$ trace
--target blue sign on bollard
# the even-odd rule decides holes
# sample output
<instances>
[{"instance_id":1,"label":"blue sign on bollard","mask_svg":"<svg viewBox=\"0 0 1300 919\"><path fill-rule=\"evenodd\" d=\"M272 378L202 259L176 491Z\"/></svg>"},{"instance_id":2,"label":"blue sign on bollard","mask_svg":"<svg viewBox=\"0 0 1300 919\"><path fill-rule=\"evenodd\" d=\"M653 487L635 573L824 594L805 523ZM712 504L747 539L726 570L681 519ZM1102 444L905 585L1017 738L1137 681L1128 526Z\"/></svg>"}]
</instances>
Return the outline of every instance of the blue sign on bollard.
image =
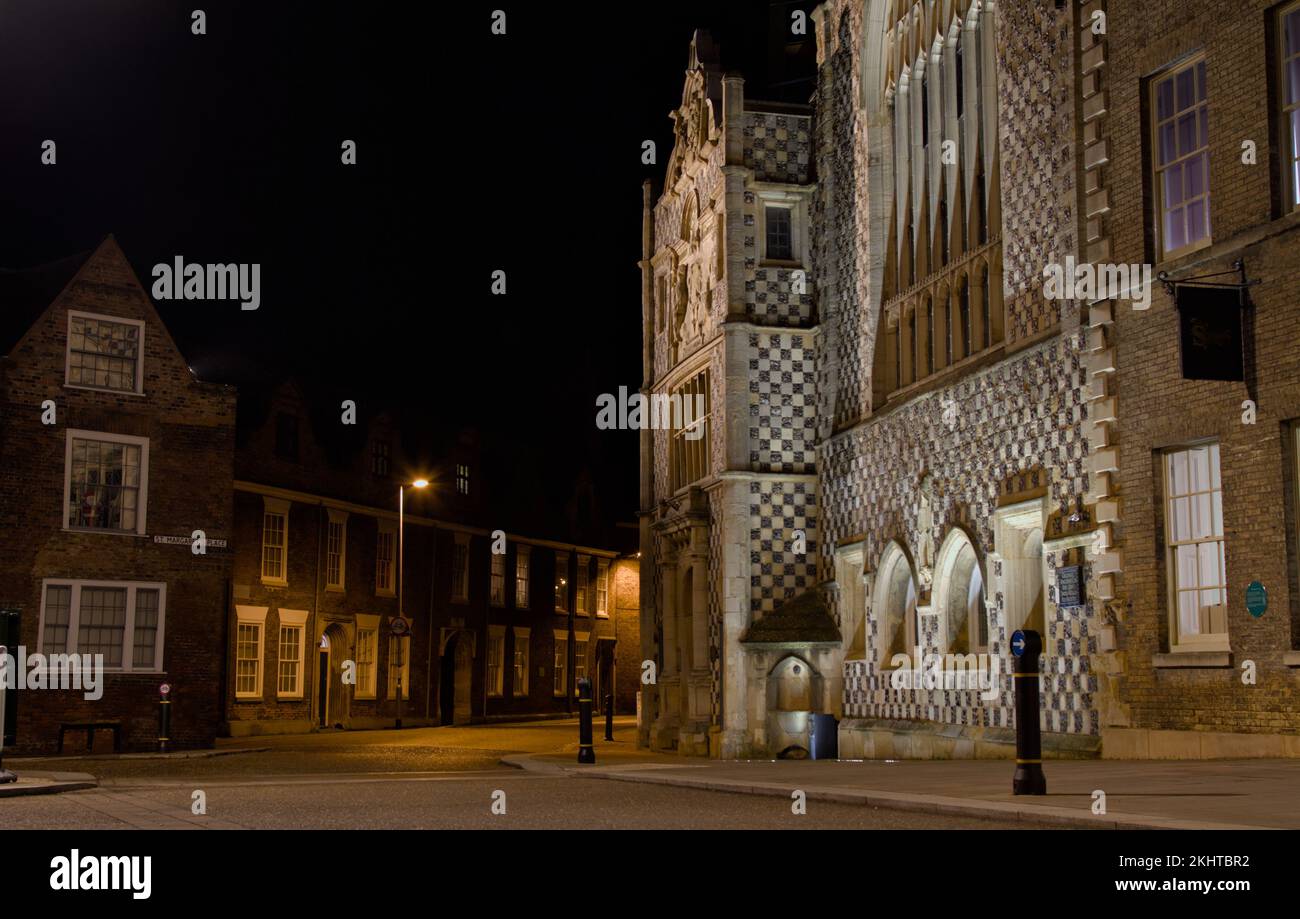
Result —
<instances>
[{"instance_id":1,"label":"blue sign on bollard","mask_svg":"<svg viewBox=\"0 0 1300 919\"><path fill-rule=\"evenodd\" d=\"M1025 648L1025 637L1022 630L1016 630L1013 634L1011 640L1011 646L1014 654L1017 658L1023 655Z\"/></svg>"}]
</instances>

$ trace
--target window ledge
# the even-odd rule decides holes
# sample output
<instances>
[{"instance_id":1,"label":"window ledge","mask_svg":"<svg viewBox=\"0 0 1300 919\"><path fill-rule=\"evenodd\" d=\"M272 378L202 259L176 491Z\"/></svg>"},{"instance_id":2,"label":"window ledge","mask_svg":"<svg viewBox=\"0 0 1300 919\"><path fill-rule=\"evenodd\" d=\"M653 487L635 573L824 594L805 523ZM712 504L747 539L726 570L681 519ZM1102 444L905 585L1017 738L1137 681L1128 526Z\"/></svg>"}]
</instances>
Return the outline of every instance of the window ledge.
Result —
<instances>
[{"instance_id":1,"label":"window ledge","mask_svg":"<svg viewBox=\"0 0 1300 919\"><path fill-rule=\"evenodd\" d=\"M288 585L287 580L281 579L262 578L261 581L262 586L274 588L287 588Z\"/></svg>"},{"instance_id":2,"label":"window ledge","mask_svg":"<svg viewBox=\"0 0 1300 919\"><path fill-rule=\"evenodd\" d=\"M327 585L324 590L328 593L336 593L341 594L346 593L345 587L341 585Z\"/></svg>"},{"instance_id":3,"label":"window ledge","mask_svg":"<svg viewBox=\"0 0 1300 919\"><path fill-rule=\"evenodd\" d=\"M104 387L97 387L65 382L63 385L65 389L70 389L89 392L96 392L118 396L126 396L138 398L144 398L148 395L142 391L128 390L120 390Z\"/></svg>"},{"instance_id":4,"label":"window ledge","mask_svg":"<svg viewBox=\"0 0 1300 919\"><path fill-rule=\"evenodd\" d=\"M1152 658L1152 666L1156 668L1227 668L1232 666L1230 652L1224 651L1178 651L1178 652L1154 654Z\"/></svg>"},{"instance_id":5,"label":"window ledge","mask_svg":"<svg viewBox=\"0 0 1300 919\"><path fill-rule=\"evenodd\" d=\"M396 598L396 592L389 590L376 590L375 594L377 597L392 598Z\"/></svg>"},{"instance_id":6,"label":"window ledge","mask_svg":"<svg viewBox=\"0 0 1300 919\"><path fill-rule=\"evenodd\" d=\"M1300 667L1300 650L1296 651L1290 651L1284 652L1283 662L1285 666L1294 667Z\"/></svg>"}]
</instances>

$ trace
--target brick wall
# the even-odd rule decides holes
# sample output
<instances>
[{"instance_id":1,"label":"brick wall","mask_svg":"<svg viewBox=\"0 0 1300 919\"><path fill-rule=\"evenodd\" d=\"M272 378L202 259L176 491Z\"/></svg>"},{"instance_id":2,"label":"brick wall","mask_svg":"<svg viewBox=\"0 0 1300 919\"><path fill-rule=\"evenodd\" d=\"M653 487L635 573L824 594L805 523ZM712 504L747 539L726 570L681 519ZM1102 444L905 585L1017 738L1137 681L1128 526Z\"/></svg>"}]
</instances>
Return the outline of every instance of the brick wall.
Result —
<instances>
[{"instance_id":1,"label":"brick wall","mask_svg":"<svg viewBox=\"0 0 1300 919\"><path fill-rule=\"evenodd\" d=\"M30 653L40 647L39 622L44 578L165 582L163 672L107 674L104 698L93 703L72 692L22 691L18 701L17 748L27 753L54 750L60 721L121 720L125 748L149 749L157 739L158 687L164 680L174 685L171 740L176 747L210 746L222 717L221 691L226 592L231 561L229 551L211 547L206 555L193 555L188 544L159 544L154 535L188 537L201 528L209 540L231 540L235 401L233 389L195 379L115 241L107 239L0 366L0 533L0 606L21 609L21 641ZM65 449L68 430L75 428L149 438L147 530L144 536L64 530ZM65 386L68 311L72 309L144 321L143 395L127 395ZM57 404L57 424L41 424L41 403L48 398ZM190 309L225 308L201 303ZM73 737L68 747L75 750L81 738Z\"/></svg>"}]
</instances>

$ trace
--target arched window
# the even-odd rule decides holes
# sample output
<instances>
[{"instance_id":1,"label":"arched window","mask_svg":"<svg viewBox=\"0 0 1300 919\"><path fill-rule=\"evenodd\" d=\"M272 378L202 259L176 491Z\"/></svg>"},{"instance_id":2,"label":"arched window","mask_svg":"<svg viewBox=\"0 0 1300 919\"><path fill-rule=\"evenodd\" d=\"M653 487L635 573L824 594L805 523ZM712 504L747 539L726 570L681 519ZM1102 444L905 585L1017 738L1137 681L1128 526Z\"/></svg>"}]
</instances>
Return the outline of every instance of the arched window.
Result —
<instances>
[{"instance_id":1,"label":"arched window","mask_svg":"<svg viewBox=\"0 0 1300 919\"><path fill-rule=\"evenodd\" d=\"M954 52L955 62L956 94L956 112L958 119L962 117L964 110L964 83L963 60L963 49L960 30L959 30Z\"/></svg>"},{"instance_id":2,"label":"arched window","mask_svg":"<svg viewBox=\"0 0 1300 919\"><path fill-rule=\"evenodd\" d=\"M987 265L983 265L981 269L982 323L981 348L986 348L992 345L991 330L991 318L992 304L990 298L989 271Z\"/></svg>"},{"instance_id":3,"label":"arched window","mask_svg":"<svg viewBox=\"0 0 1300 919\"><path fill-rule=\"evenodd\" d=\"M971 317L969 287L967 279L964 274L960 281L959 292L959 314L960 352L961 358L972 354Z\"/></svg>"},{"instance_id":4,"label":"arched window","mask_svg":"<svg viewBox=\"0 0 1300 919\"><path fill-rule=\"evenodd\" d=\"M928 295L925 302L926 318L925 367L927 375L934 373L934 348L933 344L934 334L934 313L932 300Z\"/></svg>"},{"instance_id":5,"label":"arched window","mask_svg":"<svg viewBox=\"0 0 1300 919\"><path fill-rule=\"evenodd\" d=\"M935 611L939 613L942 625L943 652L961 654L986 650L988 642L988 629L984 595L984 580L975 549L964 532L956 528L949 533L938 555L935 571Z\"/></svg>"},{"instance_id":6,"label":"arched window","mask_svg":"<svg viewBox=\"0 0 1300 919\"><path fill-rule=\"evenodd\" d=\"M920 644L920 631L917 619L917 589L909 560L897 543L891 542L882 555L875 582L872 614L878 626L880 657L878 663L882 669L893 669L892 661L896 654L912 656L914 647Z\"/></svg>"},{"instance_id":7,"label":"arched window","mask_svg":"<svg viewBox=\"0 0 1300 919\"><path fill-rule=\"evenodd\" d=\"M913 363L912 371L909 375L909 382L915 381L918 377L918 369L916 365L917 345L917 330L916 325L917 319L914 311L908 313L909 345L909 354Z\"/></svg>"}]
</instances>

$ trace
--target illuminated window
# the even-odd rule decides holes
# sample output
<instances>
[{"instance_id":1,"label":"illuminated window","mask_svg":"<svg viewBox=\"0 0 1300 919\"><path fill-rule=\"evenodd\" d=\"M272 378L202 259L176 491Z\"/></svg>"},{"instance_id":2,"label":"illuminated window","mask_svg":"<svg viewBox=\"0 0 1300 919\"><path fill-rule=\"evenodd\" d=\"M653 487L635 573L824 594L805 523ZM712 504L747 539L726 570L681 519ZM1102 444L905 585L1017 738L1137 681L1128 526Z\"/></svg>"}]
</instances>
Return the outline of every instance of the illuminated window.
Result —
<instances>
[{"instance_id":1,"label":"illuminated window","mask_svg":"<svg viewBox=\"0 0 1300 919\"><path fill-rule=\"evenodd\" d=\"M1206 86L1206 60L1201 58L1182 65L1151 82L1151 109L1153 113L1154 168L1157 226L1162 258L1170 258L1209 244L1211 235L1209 178L1208 109Z\"/></svg>"},{"instance_id":2,"label":"illuminated window","mask_svg":"<svg viewBox=\"0 0 1300 919\"><path fill-rule=\"evenodd\" d=\"M608 617L609 574L609 559L599 559L597 563L596 604L596 616Z\"/></svg>"},{"instance_id":3,"label":"illuminated window","mask_svg":"<svg viewBox=\"0 0 1300 919\"><path fill-rule=\"evenodd\" d=\"M376 568L375 581L377 594L395 596L395 579L396 575L395 552L397 538L396 523L381 519L377 535L376 552Z\"/></svg>"},{"instance_id":4,"label":"illuminated window","mask_svg":"<svg viewBox=\"0 0 1300 919\"><path fill-rule=\"evenodd\" d=\"M457 532L455 536L452 559L452 601L463 603L468 601L469 566L469 535Z\"/></svg>"},{"instance_id":5,"label":"illuminated window","mask_svg":"<svg viewBox=\"0 0 1300 919\"><path fill-rule=\"evenodd\" d=\"M148 449L149 441L145 438L73 430L67 432L66 453L66 524L69 528L144 533Z\"/></svg>"},{"instance_id":6,"label":"illuminated window","mask_svg":"<svg viewBox=\"0 0 1300 919\"><path fill-rule=\"evenodd\" d=\"M392 699L397 699L397 689L400 680L401 697L404 701L410 698L409 660L409 636L389 636L387 698Z\"/></svg>"},{"instance_id":7,"label":"illuminated window","mask_svg":"<svg viewBox=\"0 0 1300 919\"><path fill-rule=\"evenodd\" d=\"M529 692L529 650L530 630L526 628L514 627L512 694L516 696L527 696Z\"/></svg>"},{"instance_id":8,"label":"illuminated window","mask_svg":"<svg viewBox=\"0 0 1300 919\"><path fill-rule=\"evenodd\" d=\"M1284 8L1279 14L1280 74L1281 90L1278 94L1282 105L1280 134L1284 139L1282 148L1285 152L1284 170L1286 179L1286 204L1290 210L1300 209L1300 2Z\"/></svg>"},{"instance_id":9,"label":"illuminated window","mask_svg":"<svg viewBox=\"0 0 1300 919\"><path fill-rule=\"evenodd\" d=\"M495 606L505 606L505 555L492 552L491 557L490 586L490 603Z\"/></svg>"},{"instance_id":10,"label":"illuminated window","mask_svg":"<svg viewBox=\"0 0 1300 919\"><path fill-rule=\"evenodd\" d=\"M260 699L262 695L262 639L268 607L236 606L236 629L235 680L236 698Z\"/></svg>"},{"instance_id":11,"label":"illuminated window","mask_svg":"<svg viewBox=\"0 0 1300 919\"><path fill-rule=\"evenodd\" d=\"M567 612L568 606L568 580L567 576L569 554L564 552L556 552L555 580L554 589L555 611L559 613Z\"/></svg>"},{"instance_id":12,"label":"illuminated window","mask_svg":"<svg viewBox=\"0 0 1300 919\"><path fill-rule=\"evenodd\" d=\"M488 696L501 696L504 692L504 663L505 647L504 626L489 626L487 669Z\"/></svg>"},{"instance_id":13,"label":"illuminated window","mask_svg":"<svg viewBox=\"0 0 1300 919\"><path fill-rule=\"evenodd\" d=\"M514 604L516 608L526 609L529 605L529 583L530 547L523 545L517 545L516 550L515 595Z\"/></svg>"},{"instance_id":14,"label":"illuminated window","mask_svg":"<svg viewBox=\"0 0 1300 919\"><path fill-rule=\"evenodd\" d=\"M278 648L277 697L299 698L303 697L303 665L305 654L305 625L307 612L281 609L278 613L280 624Z\"/></svg>"},{"instance_id":15,"label":"illuminated window","mask_svg":"<svg viewBox=\"0 0 1300 919\"><path fill-rule=\"evenodd\" d=\"M1210 443L1167 452L1163 455L1166 561L1169 592L1171 650L1228 650L1226 574L1223 515L1218 443Z\"/></svg>"},{"instance_id":16,"label":"illuminated window","mask_svg":"<svg viewBox=\"0 0 1300 919\"><path fill-rule=\"evenodd\" d=\"M463 464L458 464L456 468L456 488L458 494L465 495L469 495L470 491L470 466Z\"/></svg>"},{"instance_id":17,"label":"illuminated window","mask_svg":"<svg viewBox=\"0 0 1300 919\"><path fill-rule=\"evenodd\" d=\"M553 694L557 696L564 696L567 692L567 656L568 644L567 637L562 637L557 635L555 639L553 677Z\"/></svg>"},{"instance_id":18,"label":"illuminated window","mask_svg":"<svg viewBox=\"0 0 1300 919\"><path fill-rule=\"evenodd\" d=\"M144 322L69 311L67 364L66 381L68 385L140 394L142 387L141 347L144 335Z\"/></svg>"},{"instance_id":19,"label":"illuminated window","mask_svg":"<svg viewBox=\"0 0 1300 919\"><path fill-rule=\"evenodd\" d=\"M356 651L356 698L361 699L374 699L376 694L377 635L379 631L374 627L364 628L358 625Z\"/></svg>"},{"instance_id":20,"label":"illuminated window","mask_svg":"<svg viewBox=\"0 0 1300 919\"><path fill-rule=\"evenodd\" d=\"M326 546L326 588L340 590L344 588L347 512L330 509L328 515Z\"/></svg>"},{"instance_id":21,"label":"illuminated window","mask_svg":"<svg viewBox=\"0 0 1300 919\"><path fill-rule=\"evenodd\" d=\"M274 586L285 586L287 582L287 522L289 502L276 499L264 498L261 579L264 583Z\"/></svg>"}]
</instances>

